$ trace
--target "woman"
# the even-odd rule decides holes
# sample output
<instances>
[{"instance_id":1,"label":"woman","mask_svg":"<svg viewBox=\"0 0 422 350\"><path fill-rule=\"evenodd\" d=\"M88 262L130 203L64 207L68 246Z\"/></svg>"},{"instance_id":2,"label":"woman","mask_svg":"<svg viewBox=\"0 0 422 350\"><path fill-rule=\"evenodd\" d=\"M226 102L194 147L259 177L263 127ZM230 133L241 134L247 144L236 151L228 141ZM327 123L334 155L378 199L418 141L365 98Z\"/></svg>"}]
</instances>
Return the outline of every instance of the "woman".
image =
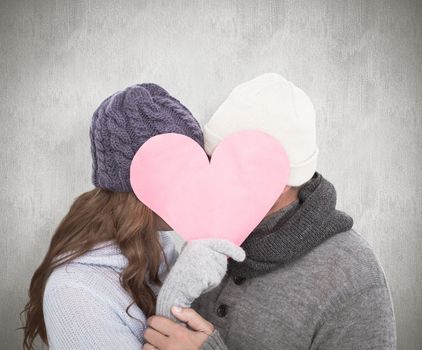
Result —
<instances>
[{"instance_id":1,"label":"woman","mask_svg":"<svg viewBox=\"0 0 422 350\"><path fill-rule=\"evenodd\" d=\"M170 236L159 230L172 230L165 222L136 198L130 186L129 169L132 158L141 145L154 135L172 132L183 134L193 139L203 147L203 138L199 123L193 117L189 110L162 88L154 84L137 84L116 93L104 100L94 113L90 130L92 161L92 181L95 188L77 197L54 233L46 256L32 277L29 292L29 300L23 311L25 318L23 345L25 349L33 349L34 339L38 336L52 349L138 349L142 347L146 318L154 314L157 294L162 281L178 255Z\"/></svg>"}]
</instances>

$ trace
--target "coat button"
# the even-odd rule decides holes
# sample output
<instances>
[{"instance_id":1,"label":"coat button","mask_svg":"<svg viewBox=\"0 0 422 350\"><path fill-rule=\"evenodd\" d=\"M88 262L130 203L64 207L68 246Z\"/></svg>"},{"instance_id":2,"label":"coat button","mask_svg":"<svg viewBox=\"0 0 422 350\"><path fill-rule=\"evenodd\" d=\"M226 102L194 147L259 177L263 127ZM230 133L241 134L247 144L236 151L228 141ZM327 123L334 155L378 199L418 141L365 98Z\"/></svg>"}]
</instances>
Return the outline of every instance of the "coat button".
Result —
<instances>
[{"instance_id":1,"label":"coat button","mask_svg":"<svg viewBox=\"0 0 422 350\"><path fill-rule=\"evenodd\" d=\"M223 317L226 316L227 312L227 310L228 306L225 304L221 304L217 309L217 314L219 317Z\"/></svg>"},{"instance_id":2,"label":"coat button","mask_svg":"<svg viewBox=\"0 0 422 350\"><path fill-rule=\"evenodd\" d=\"M235 276L233 280L235 281L233 282L237 285L240 285L244 283L246 279L246 278L238 276Z\"/></svg>"}]
</instances>

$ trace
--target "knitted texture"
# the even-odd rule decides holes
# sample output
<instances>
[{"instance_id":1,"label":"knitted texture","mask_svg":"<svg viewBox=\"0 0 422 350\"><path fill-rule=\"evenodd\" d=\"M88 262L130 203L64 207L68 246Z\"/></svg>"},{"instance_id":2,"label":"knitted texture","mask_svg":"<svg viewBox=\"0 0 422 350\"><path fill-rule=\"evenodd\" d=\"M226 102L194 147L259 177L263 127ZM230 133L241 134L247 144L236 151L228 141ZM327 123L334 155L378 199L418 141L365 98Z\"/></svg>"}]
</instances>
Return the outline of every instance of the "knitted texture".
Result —
<instances>
[{"instance_id":1,"label":"knitted texture","mask_svg":"<svg viewBox=\"0 0 422 350\"><path fill-rule=\"evenodd\" d=\"M226 99L218 108L204 126L205 151L210 156L222 140L232 133L247 129L252 130L258 129L271 135L282 144L289 160L290 169L287 184L291 186L300 186L311 178L316 169L319 152L316 137L316 122L315 109L312 102L303 90L277 73L264 73L235 87Z\"/></svg>"},{"instance_id":2,"label":"knitted texture","mask_svg":"<svg viewBox=\"0 0 422 350\"><path fill-rule=\"evenodd\" d=\"M190 307L193 301L202 294L218 286L225 275L227 270L227 257L230 257L237 261L242 261L245 257L245 253L242 248L227 240L221 239L203 239L191 241L185 245L178 259L167 276L161 288L157 299L156 314L177 321L171 312L171 306Z\"/></svg>"},{"instance_id":3,"label":"knitted texture","mask_svg":"<svg viewBox=\"0 0 422 350\"><path fill-rule=\"evenodd\" d=\"M146 318L141 309L135 303L130 307L127 315L126 308L134 301L128 292L121 286L120 279L121 273L127 265L127 259L114 241L107 241L99 244L85 254L54 270L48 279L43 298L43 310L49 345L49 349L57 350L78 349L120 349L137 350L142 349L144 331L147 327ZM163 249L170 266L173 265L178 255L171 236L162 231L160 237ZM163 258L159 270L159 278L163 282L168 272ZM155 294L158 294L159 286L150 284Z\"/></svg>"},{"instance_id":4,"label":"knitted texture","mask_svg":"<svg viewBox=\"0 0 422 350\"><path fill-rule=\"evenodd\" d=\"M353 225L353 218L344 212L336 209L336 191L333 185L319 173L315 172L312 178L300 187L297 201L265 218L246 239L242 244L246 254L246 260L240 263L229 258L228 270L231 275L248 278L267 273L300 257L314 248L333 235L350 230Z\"/></svg>"},{"instance_id":5,"label":"knitted texture","mask_svg":"<svg viewBox=\"0 0 422 350\"><path fill-rule=\"evenodd\" d=\"M200 125L187 108L160 86L153 84L136 84L114 94L105 99L96 110L93 115L90 131L92 162L92 174L91 179L94 186L118 192L132 192L129 173L131 161L139 147L150 138L156 135L166 133L177 133L185 135L195 140L203 148L204 142Z\"/></svg>"}]
</instances>

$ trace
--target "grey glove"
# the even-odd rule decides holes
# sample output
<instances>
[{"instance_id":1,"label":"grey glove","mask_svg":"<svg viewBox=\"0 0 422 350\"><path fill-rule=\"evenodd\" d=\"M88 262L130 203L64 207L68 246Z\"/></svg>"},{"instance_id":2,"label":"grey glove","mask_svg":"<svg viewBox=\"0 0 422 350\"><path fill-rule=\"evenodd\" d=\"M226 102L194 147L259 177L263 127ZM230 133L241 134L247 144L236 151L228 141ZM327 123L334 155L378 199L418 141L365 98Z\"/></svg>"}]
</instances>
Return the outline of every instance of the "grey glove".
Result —
<instances>
[{"instance_id":1,"label":"grey glove","mask_svg":"<svg viewBox=\"0 0 422 350\"><path fill-rule=\"evenodd\" d=\"M227 269L227 258L230 257L239 262L245 260L245 253L242 248L227 240L221 239L203 239L191 241L185 245L179 257L167 276L159 292L157 299L156 314L177 321L171 312L171 306L190 307L193 301L202 294L214 288L219 285L226 273Z\"/></svg>"}]
</instances>

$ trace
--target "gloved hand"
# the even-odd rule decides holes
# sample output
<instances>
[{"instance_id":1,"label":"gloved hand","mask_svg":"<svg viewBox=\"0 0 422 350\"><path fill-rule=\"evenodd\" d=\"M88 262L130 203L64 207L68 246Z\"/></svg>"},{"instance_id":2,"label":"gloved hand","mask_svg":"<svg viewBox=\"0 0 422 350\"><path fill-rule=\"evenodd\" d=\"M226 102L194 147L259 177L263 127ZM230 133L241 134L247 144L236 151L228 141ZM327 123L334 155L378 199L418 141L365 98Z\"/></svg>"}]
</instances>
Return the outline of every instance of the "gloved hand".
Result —
<instances>
[{"instance_id":1,"label":"gloved hand","mask_svg":"<svg viewBox=\"0 0 422 350\"><path fill-rule=\"evenodd\" d=\"M201 295L219 285L226 273L227 269L227 258L230 257L239 262L245 260L245 252L242 248L227 240L221 239L203 239L191 241L186 243L179 257L166 277L157 297L156 314L173 320L179 322L171 312L171 306L190 307L193 301Z\"/></svg>"}]
</instances>

